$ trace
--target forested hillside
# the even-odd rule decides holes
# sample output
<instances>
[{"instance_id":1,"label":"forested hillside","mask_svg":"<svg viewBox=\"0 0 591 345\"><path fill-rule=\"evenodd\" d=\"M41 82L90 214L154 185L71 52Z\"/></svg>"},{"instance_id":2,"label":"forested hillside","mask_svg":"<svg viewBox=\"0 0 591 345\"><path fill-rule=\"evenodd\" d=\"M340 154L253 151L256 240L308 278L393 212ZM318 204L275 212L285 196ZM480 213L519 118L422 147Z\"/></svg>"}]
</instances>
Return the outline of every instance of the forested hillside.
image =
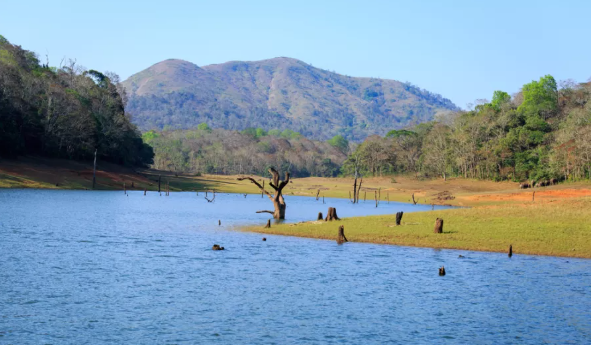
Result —
<instances>
[{"instance_id":1,"label":"forested hillside","mask_svg":"<svg viewBox=\"0 0 591 345\"><path fill-rule=\"evenodd\" d=\"M401 128L431 120L437 113L457 109L451 101L410 84L396 81L372 78L354 78L323 70L291 58L276 58L267 60L251 62L235 62L199 67L189 62L180 60L165 60L132 76L123 83L131 98L126 109L133 114L134 121L142 130L183 129L194 129L199 123L206 122L213 128L240 130L250 127L259 127L266 130L277 129L289 129L300 132L308 138L325 140L339 134L350 140L359 141L372 134L385 135L389 129Z\"/></svg>"},{"instance_id":2,"label":"forested hillside","mask_svg":"<svg viewBox=\"0 0 591 345\"><path fill-rule=\"evenodd\" d=\"M261 128L249 128L241 132L210 128L204 122L195 130L157 132L151 131L144 133L144 140L154 147L155 155L154 168L161 170L180 172L220 174L267 174L267 169L272 166L283 171L290 171L294 177L319 176L333 177L339 174L341 165L347 157L348 142L340 136L329 142L310 141L298 133L288 130L281 131L277 130L266 131Z\"/></svg>"},{"instance_id":3,"label":"forested hillside","mask_svg":"<svg viewBox=\"0 0 591 345\"><path fill-rule=\"evenodd\" d=\"M97 150L99 159L132 166L144 166L152 162L153 154L151 147L143 143L140 133L124 111L126 96L118 81L118 77L113 74L105 74L92 70L83 70L72 61L57 68L40 63L35 53L22 49L0 36L0 156L14 158L20 155L35 155L73 159L90 159Z\"/></svg>"},{"instance_id":4,"label":"forested hillside","mask_svg":"<svg viewBox=\"0 0 591 345\"><path fill-rule=\"evenodd\" d=\"M553 77L548 75L524 85L519 93L512 97L505 92L495 91L491 101L486 101L476 106L474 110L455 112L407 130L393 130L384 137L371 137L358 147L343 166L343 172L350 174L356 166L367 175L377 175L408 172L420 176L446 177L450 175L474 178L545 181L551 179L563 179L574 180L591 178L591 83L578 84L572 81L561 82L559 87Z\"/></svg>"},{"instance_id":5,"label":"forested hillside","mask_svg":"<svg viewBox=\"0 0 591 345\"><path fill-rule=\"evenodd\" d=\"M391 130L384 136L372 135L360 144L350 143L340 135L325 142L310 141L297 132L248 128L244 131L211 130L204 123L195 131L149 132L143 136L154 148L156 153L155 166L160 169L188 172L202 172L226 174L252 173L263 174L269 165L290 171L296 176L318 176L353 175L356 169L362 176L378 176L408 173L419 178L457 176L472 178L519 181L575 180L591 178L591 83L562 82L559 87L552 76L546 76L523 86L520 92L512 96L505 92L495 91L491 101L483 101L472 110L452 112L439 116L435 120L400 130Z\"/></svg>"}]
</instances>

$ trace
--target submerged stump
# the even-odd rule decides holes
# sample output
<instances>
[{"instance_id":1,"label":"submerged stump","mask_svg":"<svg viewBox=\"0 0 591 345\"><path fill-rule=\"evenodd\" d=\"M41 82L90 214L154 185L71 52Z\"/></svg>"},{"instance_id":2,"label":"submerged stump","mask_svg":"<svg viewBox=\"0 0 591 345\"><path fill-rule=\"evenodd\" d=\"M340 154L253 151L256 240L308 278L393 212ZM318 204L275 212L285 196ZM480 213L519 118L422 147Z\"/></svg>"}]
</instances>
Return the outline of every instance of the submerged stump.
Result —
<instances>
[{"instance_id":1,"label":"submerged stump","mask_svg":"<svg viewBox=\"0 0 591 345\"><path fill-rule=\"evenodd\" d=\"M512 257L513 253L512 252L512 245L510 245L508 255L508 257Z\"/></svg>"},{"instance_id":2,"label":"submerged stump","mask_svg":"<svg viewBox=\"0 0 591 345\"><path fill-rule=\"evenodd\" d=\"M443 265L440 269L439 267L439 276L445 276L446 274L446 272L444 267Z\"/></svg>"},{"instance_id":3,"label":"submerged stump","mask_svg":"<svg viewBox=\"0 0 591 345\"><path fill-rule=\"evenodd\" d=\"M225 248L217 244L214 244L212 248L212 250L224 250Z\"/></svg>"},{"instance_id":4,"label":"submerged stump","mask_svg":"<svg viewBox=\"0 0 591 345\"><path fill-rule=\"evenodd\" d=\"M319 212L318 215L317 220L323 220L323 216L322 212Z\"/></svg>"},{"instance_id":5,"label":"submerged stump","mask_svg":"<svg viewBox=\"0 0 591 345\"><path fill-rule=\"evenodd\" d=\"M348 241L344 234L344 226L341 225L339 228L338 232L337 243L340 244L345 243L343 242L348 242Z\"/></svg>"}]
</instances>

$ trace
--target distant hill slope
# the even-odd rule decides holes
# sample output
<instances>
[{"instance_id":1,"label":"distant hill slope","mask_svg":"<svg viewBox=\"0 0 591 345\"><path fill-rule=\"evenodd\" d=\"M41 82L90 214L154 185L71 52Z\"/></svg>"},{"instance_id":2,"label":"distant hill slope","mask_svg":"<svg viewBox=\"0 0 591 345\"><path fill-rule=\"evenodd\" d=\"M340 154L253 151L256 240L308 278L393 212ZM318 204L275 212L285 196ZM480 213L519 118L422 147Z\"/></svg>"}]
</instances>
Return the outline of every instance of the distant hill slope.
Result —
<instances>
[{"instance_id":1,"label":"distant hill slope","mask_svg":"<svg viewBox=\"0 0 591 345\"><path fill-rule=\"evenodd\" d=\"M317 68L295 59L282 57L252 62L231 62L201 67L186 61L173 59L160 62L132 76L123 82L129 96L127 111L133 115L134 122L143 130L160 129L166 126L177 129L195 128L200 122L206 122L212 127L240 130L249 127L261 127L267 129L292 129L314 139L327 139L339 133L352 140L360 140L371 134L383 134L392 129L431 120L438 111L458 109L451 101L407 83L382 79L349 77Z\"/></svg>"}]
</instances>

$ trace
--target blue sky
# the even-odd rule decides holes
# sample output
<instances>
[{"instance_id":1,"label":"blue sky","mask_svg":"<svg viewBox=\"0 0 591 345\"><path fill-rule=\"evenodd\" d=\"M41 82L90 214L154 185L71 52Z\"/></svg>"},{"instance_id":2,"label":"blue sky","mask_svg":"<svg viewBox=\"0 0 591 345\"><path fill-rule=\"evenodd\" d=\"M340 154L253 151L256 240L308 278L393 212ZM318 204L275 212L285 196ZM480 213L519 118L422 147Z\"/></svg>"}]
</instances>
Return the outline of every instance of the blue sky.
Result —
<instances>
[{"instance_id":1,"label":"blue sky","mask_svg":"<svg viewBox=\"0 0 591 345\"><path fill-rule=\"evenodd\" d=\"M118 73L123 79L164 59L179 58L201 65L237 60L257 60L281 56L294 57L321 68L352 76L375 77L407 81L448 98L461 107L483 98L490 99L495 89L514 93L525 83L551 73L557 80L572 79L586 82L591 76L591 27L589 23L591 1L322 1L191 1L187 0L149 1L32 1L0 0L0 33L12 42L34 51L44 60L47 53L51 65L58 65L63 58L74 58L84 67Z\"/></svg>"}]
</instances>

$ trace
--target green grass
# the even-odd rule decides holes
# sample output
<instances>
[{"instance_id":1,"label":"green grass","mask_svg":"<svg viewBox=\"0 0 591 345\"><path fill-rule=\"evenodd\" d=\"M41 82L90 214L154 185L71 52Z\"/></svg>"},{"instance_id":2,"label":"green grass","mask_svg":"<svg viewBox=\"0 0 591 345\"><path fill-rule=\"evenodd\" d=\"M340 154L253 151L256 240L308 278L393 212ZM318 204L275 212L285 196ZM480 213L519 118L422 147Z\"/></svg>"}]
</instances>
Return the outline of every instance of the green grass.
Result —
<instances>
[{"instance_id":1,"label":"green grass","mask_svg":"<svg viewBox=\"0 0 591 345\"><path fill-rule=\"evenodd\" d=\"M339 225L345 226L345 234L349 241L378 243L411 246L501 252L507 252L509 245L513 245L513 253L591 258L591 228L589 221L591 214L591 199L585 199L515 206L510 206L456 209L410 213L404 214L401 226L395 226L395 215L346 218L334 222L313 221L304 223L272 225L271 229L264 229L263 225L245 228L245 231L335 240ZM444 218L444 234L435 234L433 231L436 218Z\"/></svg>"}]
</instances>

